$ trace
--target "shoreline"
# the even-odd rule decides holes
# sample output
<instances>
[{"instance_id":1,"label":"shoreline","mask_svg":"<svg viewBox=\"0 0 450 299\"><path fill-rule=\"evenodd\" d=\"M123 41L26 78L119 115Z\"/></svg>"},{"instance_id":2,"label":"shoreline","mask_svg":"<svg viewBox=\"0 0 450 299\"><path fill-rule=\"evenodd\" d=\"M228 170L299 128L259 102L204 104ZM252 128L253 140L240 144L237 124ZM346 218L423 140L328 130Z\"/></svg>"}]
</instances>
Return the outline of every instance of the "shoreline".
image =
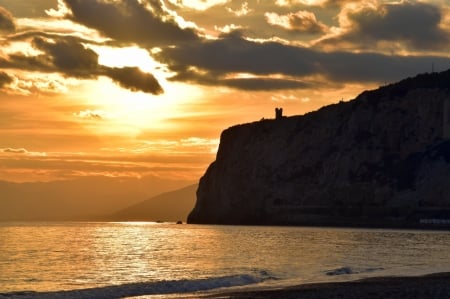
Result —
<instances>
[{"instance_id":1,"label":"shoreline","mask_svg":"<svg viewBox=\"0 0 450 299\"><path fill-rule=\"evenodd\" d=\"M224 289L185 292L169 292L165 289L158 291L150 287L131 284L124 286L112 286L72 290L43 292L27 291L20 291L0 293L0 298L32 299L89 298L139 298L146 299L167 298L178 299L182 298L215 299L333 299L367 299L396 299L400 298L417 299L431 298L436 299L450 299L450 271L419 276L385 276L366 278L351 281L311 283L282 287L253 288L236 290Z\"/></svg>"},{"instance_id":2,"label":"shoreline","mask_svg":"<svg viewBox=\"0 0 450 299\"><path fill-rule=\"evenodd\" d=\"M441 299L450 298L450 272L445 272L441 273L436 273L419 276L393 276L366 278L354 281L336 282L314 283L305 284L276 289L251 290L233 291L225 291L215 294L207 294L199 296L199 298L216 299L289 299L300 298L304 299L363 298L381 299L398 298L432 298Z\"/></svg>"}]
</instances>

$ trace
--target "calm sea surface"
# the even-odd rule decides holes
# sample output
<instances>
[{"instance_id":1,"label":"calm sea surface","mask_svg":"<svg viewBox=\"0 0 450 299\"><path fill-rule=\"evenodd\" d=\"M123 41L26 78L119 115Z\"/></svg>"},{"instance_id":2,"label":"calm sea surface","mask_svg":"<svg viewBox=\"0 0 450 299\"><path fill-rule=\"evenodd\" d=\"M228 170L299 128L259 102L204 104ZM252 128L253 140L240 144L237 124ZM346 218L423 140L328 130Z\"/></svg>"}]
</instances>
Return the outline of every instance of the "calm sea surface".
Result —
<instances>
[{"instance_id":1,"label":"calm sea surface","mask_svg":"<svg viewBox=\"0 0 450 299\"><path fill-rule=\"evenodd\" d=\"M16 292L31 291L27 296L60 297L70 298L76 289L80 298L111 298L111 294L116 294L116 298L156 294L173 294L240 286L262 287L281 286L312 282L350 280L364 277L394 275L416 275L434 272L450 272L450 233L433 231L383 230L285 227L196 226L154 223L101 223L75 222L71 223L0 223L0 297L21 296Z\"/></svg>"}]
</instances>

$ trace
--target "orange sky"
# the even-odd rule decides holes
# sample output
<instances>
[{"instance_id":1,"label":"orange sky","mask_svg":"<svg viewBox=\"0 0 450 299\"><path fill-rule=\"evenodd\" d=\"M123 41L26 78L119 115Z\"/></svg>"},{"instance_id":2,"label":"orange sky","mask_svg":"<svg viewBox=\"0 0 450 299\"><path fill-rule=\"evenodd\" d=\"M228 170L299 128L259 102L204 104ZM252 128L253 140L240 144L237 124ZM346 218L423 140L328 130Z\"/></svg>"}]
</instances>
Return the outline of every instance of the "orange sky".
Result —
<instances>
[{"instance_id":1,"label":"orange sky","mask_svg":"<svg viewBox=\"0 0 450 299\"><path fill-rule=\"evenodd\" d=\"M30 1L0 0L0 180L20 182L29 181L48 181L90 176L139 177L154 175L164 178L186 179L196 181L214 159L221 131L235 124L274 117L274 107L283 107L286 115L302 114L334 102L351 99L364 90L423 72L450 68L450 7L447 1L379 1L315 0L243 1L217 0L213 1L137 0L36 0Z\"/></svg>"}]
</instances>

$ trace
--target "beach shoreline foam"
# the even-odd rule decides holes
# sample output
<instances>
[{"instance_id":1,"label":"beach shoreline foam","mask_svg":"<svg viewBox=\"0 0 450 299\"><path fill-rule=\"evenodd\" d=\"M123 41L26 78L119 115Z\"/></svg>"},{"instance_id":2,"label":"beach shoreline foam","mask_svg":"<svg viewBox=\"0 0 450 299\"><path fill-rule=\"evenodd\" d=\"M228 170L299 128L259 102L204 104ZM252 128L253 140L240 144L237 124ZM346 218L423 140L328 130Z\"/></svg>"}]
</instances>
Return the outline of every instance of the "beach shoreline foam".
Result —
<instances>
[{"instance_id":1,"label":"beach shoreline foam","mask_svg":"<svg viewBox=\"0 0 450 299\"><path fill-rule=\"evenodd\" d=\"M199 290L193 292L186 288L186 293L158 292L148 292L143 288L138 292L128 292L122 293L112 289L107 292L101 289L94 293L86 290L41 293L37 292L22 292L0 293L0 298L90 298L132 298L136 299L177 298L228 299L285 299L300 298L304 299L347 298L384 298L435 298L439 299L450 298L450 271L419 276L387 276L367 278L349 281L335 282L307 283L293 286L281 287L229 289L225 287L206 291Z\"/></svg>"},{"instance_id":2,"label":"beach shoreline foam","mask_svg":"<svg viewBox=\"0 0 450 299\"><path fill-rule=\"evenodd\" d=\"M248 299L253 298L257 299L294 298L310 299L341 298L437 298L439 299L450 298L450 272L436 273L419 276L393 276L366 278L353 281L337 282L315 283L305 284L283 288L255 290L225 291L220 293L200 295L197 297L207 299Z\"/></svg>"}]
</instances>

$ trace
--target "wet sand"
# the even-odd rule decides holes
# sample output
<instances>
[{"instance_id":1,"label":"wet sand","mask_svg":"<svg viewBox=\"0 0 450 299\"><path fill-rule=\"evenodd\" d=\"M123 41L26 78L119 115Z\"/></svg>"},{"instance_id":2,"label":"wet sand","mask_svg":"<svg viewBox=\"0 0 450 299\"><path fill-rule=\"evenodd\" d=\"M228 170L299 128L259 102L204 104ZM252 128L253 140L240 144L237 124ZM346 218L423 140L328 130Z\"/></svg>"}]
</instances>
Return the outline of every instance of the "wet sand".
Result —
<instances>
[{"instance_id":1,"label":"wet sand","mask_svg":"<svg viewBox=\"0 0 450 299\"><path fill-rule=\"evenodd\" d=\"M385 299L402 298L418 298L422 299L431 298L446 299L450 298L450 273L440 273L416 277L385 277L365 279L361 280L348 282L328 283L308 284L280 289L223 293L215 295L202 296L202 298L223 299L273 299L281 299L285 298L289 299L298 298L304 299L355 298L381 298Z\"/></svg>"}]
</instances>

